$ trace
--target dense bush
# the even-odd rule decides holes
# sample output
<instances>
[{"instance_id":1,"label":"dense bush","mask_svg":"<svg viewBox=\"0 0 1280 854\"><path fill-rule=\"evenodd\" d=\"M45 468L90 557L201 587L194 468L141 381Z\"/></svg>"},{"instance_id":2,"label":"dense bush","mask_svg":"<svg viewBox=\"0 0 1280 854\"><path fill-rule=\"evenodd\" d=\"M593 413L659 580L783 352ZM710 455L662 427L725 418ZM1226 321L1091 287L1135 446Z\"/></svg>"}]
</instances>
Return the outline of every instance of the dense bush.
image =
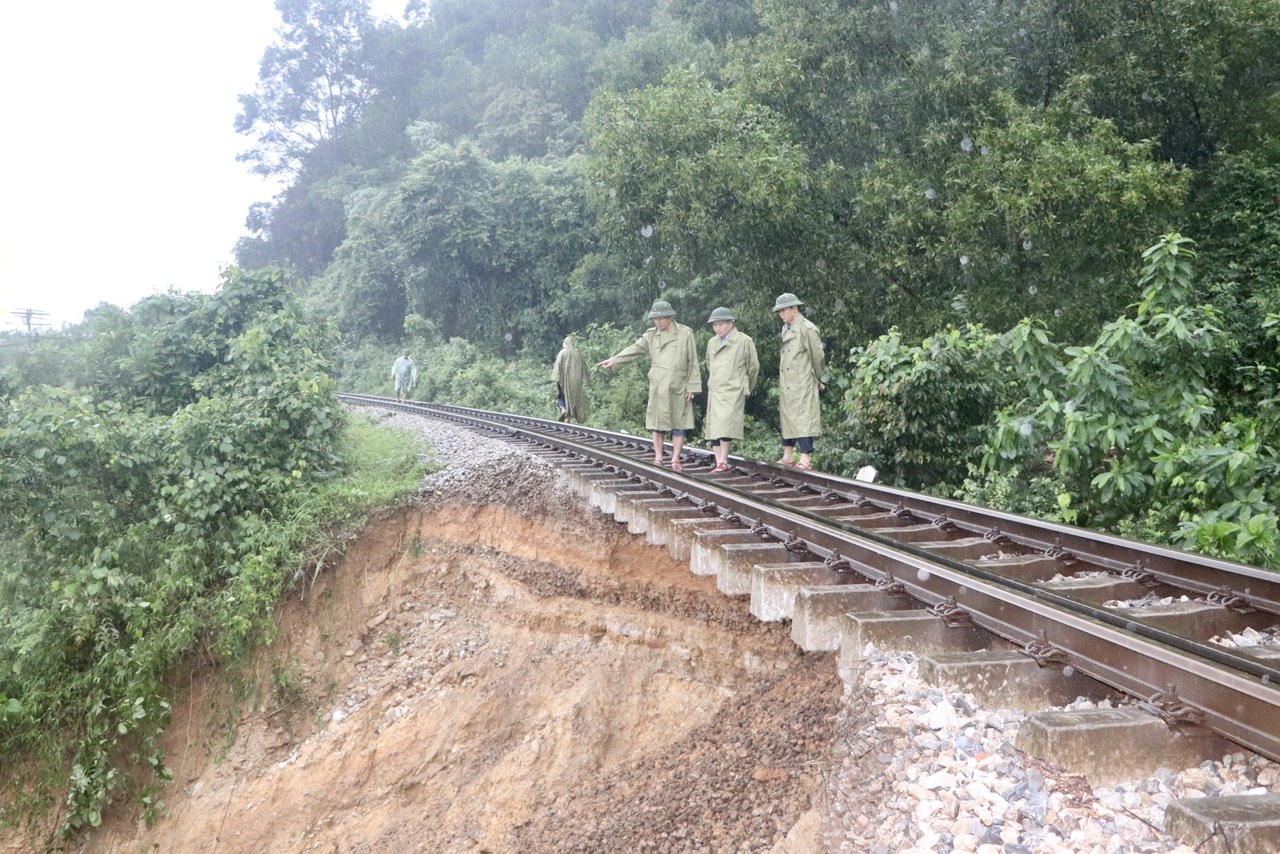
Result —
<instances>
[{"instance_id":1,"label":"dense bush","mask_svg":"<svg viewBox=\"0 0 1280 854\"><path fill-rule=\"evenodd\" d=\"M0 543L0 754L10 769L21 759L65 772L41 778L66 792L61 832L68 835L100 822L103 808L123 789L154 808L154 784L168 777L157 740L168 720L166 677L173 666L198 652L212 661L234 662L263 637L277 596L309 560L305 548L321 527L387 498L385 489L345 483L339 450L343 421L330 376L331 328L300 313L278 273L229 271L216 295L160 295L99 319L79 349L59 349L53 357L100 368L63 373L79 386L30 385L20 377L0 412ZM151 767L151 780L132 778L125 768ZM31 792L31 781L9 780L15 790ZM385 483L404 489L404 480L386 476Z\"/></svg>"},{"instance_id":2,"label":"dense bush","mask_svg":"<svg viewBox=\"0 0 1280 854\"><path fill-rule=\"evenodd\" d=\"M844 392L841 409L844 423L837 423L833 432L849 444L842 464L849 472L867 463L876 466L882 479L901 485L917 486L946 480L979 461L991 427L991 412L1009 402L1014 388L1002 362L1005 350L999 337L975 325L960 329L949 329L916 345L906 344L896 329L849 355L849 367L833 366L833 385Z\"/></svg>"},{"instance_id":3,"label":"dense bush","mask_svg":"<svg viewBox=\"0 0 1280 854\"><path fill-rule=\"evenodd\" d=\"M1220 368L1241 351L1213 304L1196 304L1192 241L1172 233L1144 253L1145 265L1133 314L1108 323L1093 342L1077 346L1060 345L1037 323L1024 321L1002 336L952 330L914 346L891 334L853 355L848 373L836 372L845 390L847 466L871 461L897 483L932 490L963 480L957 496L998 507L1103 529L1280 569L1276 548L1280 435L1273 367L1242 363L1237 376L1224 376ZM1250 336L1275 343L1275 320L1266 320Z\"/></svg>"}]
</instances>

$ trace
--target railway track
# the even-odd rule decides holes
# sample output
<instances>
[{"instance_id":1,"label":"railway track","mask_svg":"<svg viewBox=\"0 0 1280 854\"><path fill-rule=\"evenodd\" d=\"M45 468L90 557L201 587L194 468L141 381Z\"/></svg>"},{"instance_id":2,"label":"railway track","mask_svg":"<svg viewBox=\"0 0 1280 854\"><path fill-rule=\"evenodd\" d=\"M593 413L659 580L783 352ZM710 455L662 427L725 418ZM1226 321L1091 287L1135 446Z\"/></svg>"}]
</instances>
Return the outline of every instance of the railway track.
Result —
<instances>
[{"instance_id":1,"label":"railway track","mask_svg":"<svg viewBox=\"0 0 1280 854\"><path fill-rule=\"evenodd\" d=\"M643 505L655 525L694 527L716 553L732 553L713 568L722 592L752 596L752 611L763 619L793 618L793 638L805 604L826 615L828 629L815 634L830 639L830 602L857 601L856 592L895 600L893 618L928 622L957 632L993 635L1000 648L1053 673L1087 677L1132 699L1131 705L1188 737L1212 734L1280 762L1280 646L1229 647L1220 640L1248 630L1266 635L1280 622L1280 574L1256 568L831 475L734 457L731 472L715 474L712 453L685 447L682 474L652 464L650 439L527 417L357 395L341 395L344 401L428 415L523 444L576 471L580 482L595 482L620 519ZM855 639L874 636L872 614L838 614L843 634L842 663L853 664L861 654ZM805 648L835 648L822 639Z\"/></svg>"}]
</instances>

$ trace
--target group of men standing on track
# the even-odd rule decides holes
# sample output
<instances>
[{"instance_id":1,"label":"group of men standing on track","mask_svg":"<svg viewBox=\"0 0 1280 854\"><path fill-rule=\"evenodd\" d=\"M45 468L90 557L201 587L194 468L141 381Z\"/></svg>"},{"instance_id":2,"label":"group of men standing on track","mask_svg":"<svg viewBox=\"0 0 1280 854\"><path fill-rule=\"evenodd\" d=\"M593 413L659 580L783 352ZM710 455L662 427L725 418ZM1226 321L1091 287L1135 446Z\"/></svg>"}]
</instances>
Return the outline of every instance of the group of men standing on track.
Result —
<instances>
[{"instance_id":1,"label":"group of men standing on track","mask_svg":"<svg viewBox=\"0 0 1280 854\"><path fill-rule=\"evenodd\" d=\"M693 330L675 321L676 312L667 300L656 300L647 314L653 325L630 346L596 365L608 371L646 356L649 360L646 427L652 434L655 465L664 466L665 437L671 434L672 452L670 469L682 472L681 454L686 437L694 427L693 399L702 389L701 372ZM777 463L811 470L814 439L821 434L819 392L823 390L824 350L818 328L802 314L803 303L793 292L779 295L772 310L782 321L779 362L779 413L783 453ZM708 398L702 433L712 439L717 472L728 472L731 443L744 437L746 399L755 389L761 368L753 339L735 328L736 317L727 307L717 307L707 319L714 332L706 347L705 358L708 370ZM586 418L588 369L571 336L565 338L550 375L556 386L560 420L581 423ZM407 352L392 365L392 378L398 398L403 401L416 383L416 366Z\"/></svg>"},{"instance_id":2,"label":"group of men standing on track","mask_svg":"<svg viewBox=\"0 0 1280 854\"><path fill-rule=\"evenodd\" d=\"M648 312L654 326L617 354L597 364L607 370L647 356L650 362L646 428L652 432L655 465L664 465L665 435L670 432L672 448L671 470L682 472L681 453L687 433L694 428L693 398L702 391L701 372L692 329L676 322L671 303L658 299ZM819 392L823 389L824 351L818 328L802 314L803 302L793 293L782 293L772 308L782 321L779 374L779 410L783 452L778 464L811 469L814 439L821 434ZM757 384L760 366L753 339L735 328L735 315L726 307L717 307L708 318L714 333L704 353L708 369L708 400L702 433L713 441L717 472L729 471L728 458L732 441L744 437L745 401ZM571 340L567 338L552 373L566 400L572 395L564 390L571 379L561 364L574 361ZM575 420L576 409L561 407L566 419Z\"/></svg>"}]
</instances>

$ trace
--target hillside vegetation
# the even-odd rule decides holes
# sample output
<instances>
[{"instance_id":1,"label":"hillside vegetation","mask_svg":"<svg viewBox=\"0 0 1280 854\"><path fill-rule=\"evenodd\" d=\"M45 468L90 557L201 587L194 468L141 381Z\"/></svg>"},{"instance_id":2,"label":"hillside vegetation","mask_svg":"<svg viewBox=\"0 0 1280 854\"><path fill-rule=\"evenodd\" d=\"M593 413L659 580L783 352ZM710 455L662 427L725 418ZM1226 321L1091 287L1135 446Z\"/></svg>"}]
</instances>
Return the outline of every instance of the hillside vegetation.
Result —
<instances>
[{"instance_id":1,"label":"hillside vegetation","mask_svg":"<svg viewBox=\"0 0 1280 854\"><path fill-rule=\"evenodd\" d=\"M1277 0L1123 0L1113 3L716 0L445 0L410 4L405 24L373 21L361 0L281 0L285 24L239 119L255 168L289 178L282 195L254 210L238 256L245 267L275 262L290 270L306 300L333 313L343 335L337 383L351 389L380 390L394 349L411 346L424 370L421 397L550 416L552 391L544 373L564 335L576 334L591 357L602 360L642 329L649 302L666 297L705 340L709 310L727 303L758 342L766 380L748 404L747 454L774 453L775 295L799 293L827 342L830 378L819 464L846 473L870 462L886 481L1276 566L1275 308L1280 302L1280 4ZM639 430L644 390L635 370L595 377L592 424Z\"/></svg>"},{"instance_id":2,"label":"hillside vegetation","mask_svg":"<svg viewBox=\"0 0 1280 854\"><path fill-rule=\"evenodd\" d=\"M1279 568L1280 401L1280 0L1024 0L827 0L410 0L403 24L371 18L367 0L276 0L282 23L236 119L247 168L282 178L285 190L248 212L247 231L216 295L157 295L126 309L104 306L58 337L0 339L0 753L13 791L9 819L65 791L57 822L69 836L99 821L105 804L125 794L151 805L166 772L155 742L167 719L166 674L192 657L231 665L259 638L278 595L319 563L330 533L406 492L415 478L409 446L342 415L335 389L388 393L389 362L406 347L418 359L419 397L552 417L551 359L568 333L593 363L616 352L644 328L648 304L664 297L705 342L710 309L727 304L758 345L765 377L748 404L746 455L776 453L777 293L797 292L826 340L829 373L817 465L845 474L872 463L886 482ZM639 431L646 393L642 370L592 373L592 425ZM121 770L151 766L148 780Z\"/></svg>"},{"instance_id":3,"label":"hillside vegetation","mask_svg":"<svg viewBox=\"0 0 1280 854\"><path fill-rule=\"evenodd\" d=\"M7 394L0 422L0 754L3 821L58 826L67 837L99 823L106 805L126 794L152 809L168 772L157 742L169 720L171 670L201 662L223 667L233 678L253 647L270 638L271 617L281 592L308 579L372 509L393 502L415 487L421 475L412 443L345 417L334 397L330 358L332 327L304 314L278 274L229 272L218 294L152 296L127 312L102 308L83 324L77 338L23 352L4 376L19 388ZM30 381L45 375L66 385Z\"/></svg>"}]
</instances>

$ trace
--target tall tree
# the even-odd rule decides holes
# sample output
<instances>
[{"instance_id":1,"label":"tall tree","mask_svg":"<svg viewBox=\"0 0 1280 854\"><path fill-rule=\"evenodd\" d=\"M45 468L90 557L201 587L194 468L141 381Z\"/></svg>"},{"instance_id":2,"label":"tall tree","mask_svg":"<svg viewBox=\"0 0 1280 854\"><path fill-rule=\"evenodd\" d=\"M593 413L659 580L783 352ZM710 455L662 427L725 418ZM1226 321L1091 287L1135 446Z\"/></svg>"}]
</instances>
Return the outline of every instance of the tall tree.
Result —
<instances>
[{"instance_id":1,"label":"tall tree","mask_svg":"<svg viewBox=\"0 0 1280 854\"><path fill-rule=\"evenodd\" d=\"M340 162L339 137L346 126L358 120L371 93L362 45L364 34L373 26L368 0L275 0L284 24L277 30L278 41L267 48L261 60L258 86L253 94L240 96L241 111L234 124L237 132L256 137L256 145L238 158L253 165L254 171L265 175L298 174L312 156L329 166Z\"/></svg>"}]
</instances>

